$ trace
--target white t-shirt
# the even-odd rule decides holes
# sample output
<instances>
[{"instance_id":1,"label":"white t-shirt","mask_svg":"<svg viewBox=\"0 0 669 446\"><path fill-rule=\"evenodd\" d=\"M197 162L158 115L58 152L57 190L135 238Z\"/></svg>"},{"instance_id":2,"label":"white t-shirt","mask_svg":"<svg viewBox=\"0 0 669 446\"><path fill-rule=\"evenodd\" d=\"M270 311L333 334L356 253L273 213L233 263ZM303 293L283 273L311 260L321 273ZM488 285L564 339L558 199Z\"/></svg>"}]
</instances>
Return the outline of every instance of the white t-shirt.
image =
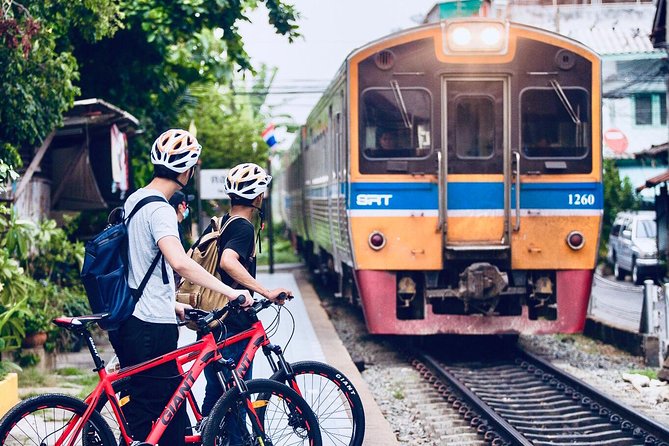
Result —
<instances>
[{"instance_id":1,"label":"white t-shirt","mask_svg":"<svg viewBox=\"0 0 669 446\"><path fill-rule=\"evenodd\" d=\"M159 250L157 244L160 239L167 236L173 236L179 239L178 224L175 210L166 202L152 202L143 206L132 218L128 224L129 253L129 267L128 284L133 289L137 289L150 267ZM159 260L135 308L133 315L143 321L153 323L165 323L176 324L175 305L175 288L173 271L169 263L165 262L169 283L163 284L163 278L161 260ZM162 193L154 189L141 188L129 196L124 206L125 215L129 216L136 204L143 198L154 195L165 199Z\"/></svg>"}]
</instances>

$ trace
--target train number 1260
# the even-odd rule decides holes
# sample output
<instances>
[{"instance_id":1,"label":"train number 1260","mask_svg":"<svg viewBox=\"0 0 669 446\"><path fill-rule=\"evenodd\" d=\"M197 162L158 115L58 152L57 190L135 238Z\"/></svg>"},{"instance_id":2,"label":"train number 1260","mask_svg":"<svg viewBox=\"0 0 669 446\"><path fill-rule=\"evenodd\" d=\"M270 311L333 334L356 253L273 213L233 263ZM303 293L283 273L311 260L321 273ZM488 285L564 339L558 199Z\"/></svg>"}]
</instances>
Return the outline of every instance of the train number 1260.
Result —
<instances>
[{"instance_id":1,"label":"train number 1260","mask_svg":"<svg viewBox=\"0 0 669 446\"><path fill-rule=\"evenodd\" d=\"M582 206L590 206L595 204L595 194L583 194L575 193L568 195L568 199L569 205Z\"/></svg>"}]
</instances>

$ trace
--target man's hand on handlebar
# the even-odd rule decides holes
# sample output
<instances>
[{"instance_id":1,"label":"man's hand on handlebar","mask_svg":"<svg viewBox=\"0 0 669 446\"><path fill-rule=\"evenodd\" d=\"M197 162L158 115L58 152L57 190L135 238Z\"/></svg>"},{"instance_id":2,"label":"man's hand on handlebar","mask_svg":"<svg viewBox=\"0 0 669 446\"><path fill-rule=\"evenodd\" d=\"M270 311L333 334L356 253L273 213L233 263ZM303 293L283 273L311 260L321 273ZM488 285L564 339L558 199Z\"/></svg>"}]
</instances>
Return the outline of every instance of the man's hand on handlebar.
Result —
<instances>
[{"instance_id":1,"label":"man's hand on handlebar","mask_svg":"<svg viewBox=\"0 0 669 446\"><path fill-rule=\"evenodd\" d=\"M192 309L192 306L188 304L184 304L176 301L175 306L175 311L176 315L180 321L184 321L185 319L185 310L188 309Z\"/></svg>"},{"instance_id":2,"label":"man's hand on handlebar","mask_svg":"<svg viewBox=\"0 0 669 446\"><path fill-rule=\"evenodd\" d=\"M234 301L238 301L239 306L243 307L247 307L252 305L253 304L253 300L248 290L236 290L235 289L236 293L235 299L231 300L231 302ZM239 299L242 297L243 295L243 299Z\"/></svg>"},{"instance_id":3,"label":"man's hand on handlebar","mask_svg":"<svg viewBox=\"0 0 669 446\"><path fill-rule=\"evenodd\" d=\"M283 305L287 299L289 300L293 298L292 293L290 290L283 288L278 288L270 291L266 297L269 300L278 305Z\"/></svg>"}]
</instances>

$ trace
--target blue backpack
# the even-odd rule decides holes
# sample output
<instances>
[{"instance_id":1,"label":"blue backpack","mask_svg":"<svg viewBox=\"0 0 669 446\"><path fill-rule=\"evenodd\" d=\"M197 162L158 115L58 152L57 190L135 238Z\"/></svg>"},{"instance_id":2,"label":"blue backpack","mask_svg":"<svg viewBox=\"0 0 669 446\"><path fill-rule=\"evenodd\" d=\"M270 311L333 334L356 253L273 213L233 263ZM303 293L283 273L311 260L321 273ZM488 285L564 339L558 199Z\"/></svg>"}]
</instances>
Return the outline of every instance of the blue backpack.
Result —
<instances>
[{"instance_id":1,"label":"blue backpack","mask_svg":"<svg viewBox=\"0 0 669 446\"><path fill-rule=\"evenodd\" d=\"M127 225L133 216L146 204L157 201L168 202L159 196L150 196L144 198L137 203L128 217L123 220L123 208L118 208L110 213L110 224L98 236L86 243L84 262L81 273L81 279L87 294L90 306L94 313L108 313L108 317L98 322L101 328L107 330L115 330L119 328L120 324L130 317L147 284L149 279L162 255L159 250L150 267L137 289L131 289L128 284L128 238ZM162 268L163 272L163 282L168 283L168 278L163 258ZM116 223L112 222L116 216Z\"/></svg>"}]
</instances>

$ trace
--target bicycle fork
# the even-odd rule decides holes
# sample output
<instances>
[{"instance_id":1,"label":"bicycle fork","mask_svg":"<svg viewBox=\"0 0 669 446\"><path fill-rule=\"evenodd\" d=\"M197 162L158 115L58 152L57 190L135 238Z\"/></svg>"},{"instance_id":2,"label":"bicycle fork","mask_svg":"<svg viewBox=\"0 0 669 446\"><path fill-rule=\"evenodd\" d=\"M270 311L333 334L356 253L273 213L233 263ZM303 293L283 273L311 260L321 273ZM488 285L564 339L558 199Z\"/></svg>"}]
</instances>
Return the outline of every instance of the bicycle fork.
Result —
<instances>
[{"instance_id":1,"label":"bicycle fork","mask_svg":"<svg viewBox=\"0 0 669 446\"><path fill-rule=\"evenodd\" d=\"M260 417L264 418L264 409L269 401L263 400L252 401L248 392L248 388L245 382L239 375L236 370L236 364L234 360L230 359L219 359L217 362L220 367L226 368L231 372L232 379L227 381L222 371L218 371L217 375L223 389L228 389L234 387L238 388L240 393L239 399L244 405L237 408L238 413L232 413L230 416L236 419L240 433L247 438L251 435L248 431L245 420L248 418L250 422L255 442L259 446L272 446L272 441L266 438L263 423ZM259 411L255 409L262 409L263 414L259 415Z\"/></svg>"},{"instance_id":2,"label":"bicycle fork","mask_svg":"<svg viewBox=\"0 0 669 446\"><path fill-rule=\"evenodd\" d=\"M285 382L299 395L304 397L297 384L292 366L285 358L281 347L273 344L270 344L263 346L263 352L266 356L274 375L280 369L284 372ZM272 357L273 353L277 358L276 363Z\"/></svg>"}]
</instances>

